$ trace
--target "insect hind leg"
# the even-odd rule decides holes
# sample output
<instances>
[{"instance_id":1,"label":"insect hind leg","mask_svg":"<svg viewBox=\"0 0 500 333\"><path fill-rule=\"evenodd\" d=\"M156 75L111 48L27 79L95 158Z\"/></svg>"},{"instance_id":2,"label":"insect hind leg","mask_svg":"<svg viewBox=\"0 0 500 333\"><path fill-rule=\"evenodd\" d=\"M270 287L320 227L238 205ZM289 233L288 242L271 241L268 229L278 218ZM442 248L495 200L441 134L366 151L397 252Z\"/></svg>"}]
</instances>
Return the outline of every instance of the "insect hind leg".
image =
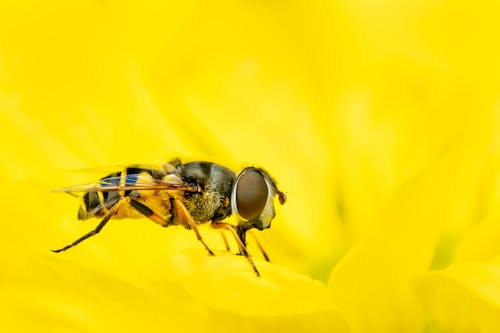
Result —
<instances>
[{"instance_id":1,"label":"insect hind leg","mask_svg":"<svg viewBox=\"0 0 500 333\"><path fill-rule=\"evenodd\" d=\"M125 202L130 201L127 197L119 199L113 207L106 213L101 221L94 230L91 231L79 238L70 244L65 246L62 248L55 250L51 250L56 253L65 251L73 247L92 236L93 236L99 233L111 218Z\"/></svg>"}]
</instances>

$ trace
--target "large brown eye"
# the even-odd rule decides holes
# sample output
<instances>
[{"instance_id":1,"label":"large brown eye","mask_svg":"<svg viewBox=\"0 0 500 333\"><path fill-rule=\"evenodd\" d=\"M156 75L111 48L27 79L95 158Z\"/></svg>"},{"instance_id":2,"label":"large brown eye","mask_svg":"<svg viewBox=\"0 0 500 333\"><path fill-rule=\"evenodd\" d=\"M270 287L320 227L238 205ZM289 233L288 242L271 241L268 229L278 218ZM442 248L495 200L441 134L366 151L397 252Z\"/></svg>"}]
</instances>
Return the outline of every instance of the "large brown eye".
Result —
<instances>
[{"instance_id":1,"label":"large brown eye","mask_svg":"<svg viewBox=\"0 0 500 333\"><path fill-rule=\"evenodd\" d=\"M249 220L259 215L265 207L268 195L268 190L267 185L262 175L258 171L250 170L243 173L239 178L236 184L236 202L238 213L242 218Z\"/></svg>"}]
</instances>

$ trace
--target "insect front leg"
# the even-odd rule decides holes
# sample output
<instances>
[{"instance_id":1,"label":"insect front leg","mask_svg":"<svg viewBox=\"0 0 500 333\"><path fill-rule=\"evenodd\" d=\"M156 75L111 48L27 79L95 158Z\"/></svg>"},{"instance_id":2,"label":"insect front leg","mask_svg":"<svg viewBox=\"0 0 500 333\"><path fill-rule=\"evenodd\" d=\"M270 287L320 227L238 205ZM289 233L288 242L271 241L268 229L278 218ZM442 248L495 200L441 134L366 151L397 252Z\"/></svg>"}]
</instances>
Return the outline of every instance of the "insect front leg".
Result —
<instances>
[{"instance_id":1,"label":"insect front leg","mask_svg":"<svg viewBox=\"0 0 500 333\"><path fill-rule=\"evenodd\" d=\"M252 227L247 226L249 225L241 224L241 223L236 226L236 230L238 235L242 242L245 246L247 245L246 238L247 233L249 233L255 241L265 260L269 262L270 260L268 255L261 244L258 240L256 236L251 232Z\"/></svg>"},{"instance_id":2,"label":"insect front leg","mask_svg":"<svg viewBox=\"0 0 500 333\"><path fill-rule=\"evenodd\" d=\"M212 221L211 225L215 228L222 228L230 231L233 235L238 245L240 251L245 257L249 263L252 267L257 276L261 276L254 262L250 256L249 255L245 245L244 245L242 241L238 235L234 226L228 223L215 221Z\"/></svg>"},{"instance_id":3,"label":"insect front leg","mask_svg":"<svg viewBox=\"0 0 500 333\"><path fill-rule=\"evenodd\" d=\"M248 232L252 237L257 245L262 254L264 258L267 262L270 262L269 256L268 255L263 247L256 237L253 232L249 231Z\"/></svg>"},{"instance_id":4,"label":"insect front leg","mask_svg":"<svg viewBox=\"0 0 500 333\"><path fill-rule=\"evenodd\" d=\"M68 245L56 250L52 250L53 252L58 253L69 249L75 246L90 237L98 234L107 223L110 219L118 210L123 204L130 200L126 197L120 199L109 209L95 229L89 232L75 241Z\"/></svg>"}]
</instances>

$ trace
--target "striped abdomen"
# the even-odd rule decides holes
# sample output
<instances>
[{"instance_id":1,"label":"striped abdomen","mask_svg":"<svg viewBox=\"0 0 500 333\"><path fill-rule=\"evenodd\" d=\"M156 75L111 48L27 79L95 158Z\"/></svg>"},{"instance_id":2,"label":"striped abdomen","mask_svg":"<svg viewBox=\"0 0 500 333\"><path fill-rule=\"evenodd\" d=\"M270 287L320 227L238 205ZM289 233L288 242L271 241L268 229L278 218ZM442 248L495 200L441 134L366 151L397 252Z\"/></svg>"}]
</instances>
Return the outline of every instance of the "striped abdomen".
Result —
<instances>
[{"instance_id":1,"label":"striped abdomen","mask_svg":"<svg viewBox=\"0 0 500 333\"><path fill-rule=\"evenodd\" d=\"M98 191L87 192L83 195L81 204L78 211L78 220L85 220L94 217L103 216L121 197L118 191ZM152 170L134 167L129 167L123 171L111 174L101 179L101 187L105 188L107 186L119 186L122 180L125 186L131 186L136 185L139 175L147 177L153 178ZM125 191L122 195L129 196L133 191ZM135 217L135 214L129 214L129 217Z\"/></svg>"}]
</instances>

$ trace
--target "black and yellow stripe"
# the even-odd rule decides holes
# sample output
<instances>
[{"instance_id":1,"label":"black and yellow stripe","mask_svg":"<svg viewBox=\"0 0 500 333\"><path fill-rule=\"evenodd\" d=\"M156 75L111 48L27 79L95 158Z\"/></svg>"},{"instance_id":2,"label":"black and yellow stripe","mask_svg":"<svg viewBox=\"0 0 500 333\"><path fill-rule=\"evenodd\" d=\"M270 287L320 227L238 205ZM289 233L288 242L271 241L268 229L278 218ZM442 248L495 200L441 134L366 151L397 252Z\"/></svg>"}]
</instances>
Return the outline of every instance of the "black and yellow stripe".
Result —
<instances>
[{"instance_id":1,"label":"black and yellow stripe","mask_svg":"<svg viewBox=\"0 0 500 333\"><path fill-rule=\"evenodd\" d=\"M118 191L105 191L95 190L97 191L88 192L83 195L78 212L78 220L85 220L94 217L104 216L109 210L112 207L119 201L119 199L130 195L130 191L126 191L122 190ZM137 181L137 177L130 177L144 173L148 174L153 178L153 174L152 170L138 167L129 167L119 172L113 173L105 177L101 178L101 181L111 185L128 186L135 185ZM103 185L104 188L107 185Z\"/></svg>"}]
</instances>

